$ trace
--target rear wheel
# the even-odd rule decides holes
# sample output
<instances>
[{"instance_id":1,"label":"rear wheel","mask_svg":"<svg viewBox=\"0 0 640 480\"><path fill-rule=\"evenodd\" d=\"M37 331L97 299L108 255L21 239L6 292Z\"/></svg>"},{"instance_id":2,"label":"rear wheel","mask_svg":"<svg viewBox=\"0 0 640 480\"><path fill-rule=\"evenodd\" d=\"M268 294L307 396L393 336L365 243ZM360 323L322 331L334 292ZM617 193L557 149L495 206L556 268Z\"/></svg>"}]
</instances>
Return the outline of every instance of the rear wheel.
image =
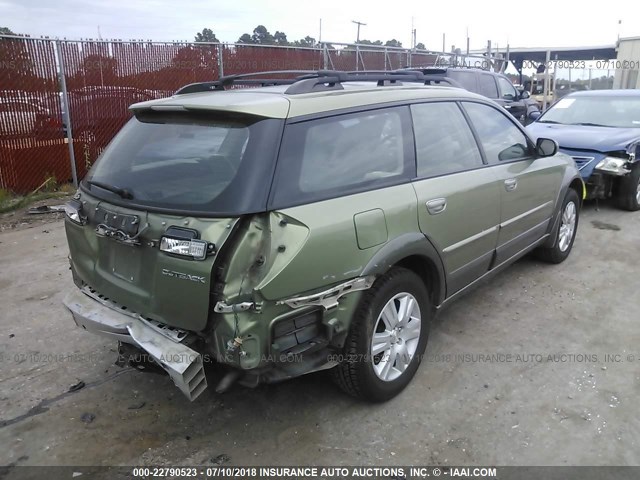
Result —
<instances>
[{"instance_id":1,"label":"rear wheel","mask_svg":"<svg viewBox=\"0 0 640 480\"><path fill-rule=\"evenodd\" d=\"M626 210L633 211L640 210L640 166L636 165L629 174L619 179L619 184L616 198L616 202L619 207Z\"/></svg>"},{"instance_id":2,"label":"rear wheel","mask_svg":"<svg viewBox=\"0 0 640 480\"><path fill-rule=\"evenodd\" d=\"M403 268L394 268L377 281L365 294L353 319L349 335L345 344L344 361L332 370L333 379L345 392L356 397L371 401L385 401L395 396L403 390L411 380L417 370L426 347L431 313L431 307L427 290L422 281L415 273Z\"/></svg>"},{"instance_id":3,"label":"rear wheel","mask_svg":"<svg viewBox=\"0 0 640 480\"><path fill-rule=\"evenodd\" d=\"M580 200L578 195L575 190L569 188L563 202L559 226L555 232L556 238L554 246L550 248L538 248L536 251L537 257L544 261L557 264L563 262L569 255L573 246L578 227L579 217Z\"/></svg>"}]
</instances>

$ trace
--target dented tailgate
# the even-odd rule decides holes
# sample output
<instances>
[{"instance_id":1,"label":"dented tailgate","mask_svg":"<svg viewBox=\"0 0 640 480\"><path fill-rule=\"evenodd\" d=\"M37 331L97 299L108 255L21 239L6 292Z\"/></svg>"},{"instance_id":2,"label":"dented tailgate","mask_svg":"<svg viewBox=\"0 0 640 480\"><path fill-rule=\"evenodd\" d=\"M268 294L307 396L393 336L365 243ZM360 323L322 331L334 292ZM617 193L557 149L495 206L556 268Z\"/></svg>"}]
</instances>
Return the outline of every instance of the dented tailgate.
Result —
<instances>
[{"instance_id":1,"label":"dented tailgate","mask_svg":"<svg viewBox=\"0 0 640 480\"><path fill-rule=\"evenodd\" d=\"M67 220L66 229L71 254L70 259L75 278L100 294L143 316L177 328L197 331L205 328L209 310L212 269L216 253L223 245L233 229L236 219L203 219L172 216L128 209L101 202L86 194L81 194L82 210L86 218L84 226ZM159 248L161 238L172 226L198 232L199 238L210 243L210 254L204 260L196 260L163 252ZM121 234L109 235L109 229L122 225ZM135 229L126 226L132 218L137 219ZM105 215L110 216L111 222L105 224Z\"/></svg>"}]
</instances>

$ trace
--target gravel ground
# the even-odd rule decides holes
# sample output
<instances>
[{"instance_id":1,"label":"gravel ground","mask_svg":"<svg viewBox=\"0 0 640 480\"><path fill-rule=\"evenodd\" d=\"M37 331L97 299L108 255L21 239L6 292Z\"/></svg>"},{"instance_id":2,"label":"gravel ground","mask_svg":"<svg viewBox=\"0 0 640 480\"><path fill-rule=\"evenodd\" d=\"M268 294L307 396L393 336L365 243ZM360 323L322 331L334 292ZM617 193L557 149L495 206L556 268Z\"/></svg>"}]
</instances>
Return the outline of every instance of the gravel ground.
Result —
<instances>
[{"instance_id":1,"label":"gravel ground","mask_svg":"<svg viewBox=\"0 0 640 480\"><path fill-rule=\"evenodd\" d=\"M411 384L400 396L384 404L369 405L344 396L322 373L252 390L238 386L222 396L207 390L194 404L188 402L166 377L114 367L116 344L78 329L60 302L72 284L62 221L40 223L0 232L0 302L2 306L0 342L0 465L115 465L162 464L289 465L293 464L380 465L640 465L640 420L636 412L640 388L640 337L638 284L640 213L621 212L605 205L598 212L592 204L585 207L573 253L563 265L549 266L527 257L441 314L433 327L425 361ZM79 382L85 387L69 392Z\"/></svg>"}]
</instances>

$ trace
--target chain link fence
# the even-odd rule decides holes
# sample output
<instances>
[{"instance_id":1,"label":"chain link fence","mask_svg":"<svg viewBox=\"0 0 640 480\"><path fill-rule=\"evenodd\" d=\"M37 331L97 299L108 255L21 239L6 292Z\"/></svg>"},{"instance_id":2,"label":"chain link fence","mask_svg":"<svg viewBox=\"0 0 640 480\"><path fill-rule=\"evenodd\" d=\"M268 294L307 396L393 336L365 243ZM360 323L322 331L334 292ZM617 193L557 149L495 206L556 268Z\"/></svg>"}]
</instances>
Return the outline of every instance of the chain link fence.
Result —
<instances>
[{"instance_id":1,"label":"chain link fence","mask_svg":"<svg viewBox=\"0 0 640 480\"><path fill-rule=\"evenodd\" d=\"M263 71L333 69L349 71L360 70L390 70L411 66L445 65L453 59L453 54L368 45L324 44L309 48L236 44L124 41L80 41L37 39L25 37L0 36L0 188L18 193L32 192L53 176L58 183L75 182L82 178L117 132L130 118L129 105L137 102L170 96L179 88L190 83L214 80L224 75L251 73Z\"/></svg>"}]
</instances>

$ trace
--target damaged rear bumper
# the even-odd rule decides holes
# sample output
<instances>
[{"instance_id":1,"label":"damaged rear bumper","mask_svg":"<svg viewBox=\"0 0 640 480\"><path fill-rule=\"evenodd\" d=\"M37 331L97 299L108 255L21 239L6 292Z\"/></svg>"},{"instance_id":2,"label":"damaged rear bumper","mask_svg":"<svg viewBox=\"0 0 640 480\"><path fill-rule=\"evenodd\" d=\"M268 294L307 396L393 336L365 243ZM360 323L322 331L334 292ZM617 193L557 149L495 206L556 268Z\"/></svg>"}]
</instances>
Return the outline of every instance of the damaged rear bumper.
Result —
<instances>
[{"instance_id":1,"label":"damaged rear bumper","mask_svg":"<svg viewBox=\"0 0 640 480\"><path fill-rule=\"evenodd\" d=\"M184 332L168 329L144 319L136 314L128 312L107 299L100 298L86 288L80 289L73 289L62 302L70 311L76 324L88 331L113 338L136 346L147 352L154 361L168 373L177 387L193 402L207 387L202 355L181 342L185 337Z\"/></svg>"}]
</instances>

